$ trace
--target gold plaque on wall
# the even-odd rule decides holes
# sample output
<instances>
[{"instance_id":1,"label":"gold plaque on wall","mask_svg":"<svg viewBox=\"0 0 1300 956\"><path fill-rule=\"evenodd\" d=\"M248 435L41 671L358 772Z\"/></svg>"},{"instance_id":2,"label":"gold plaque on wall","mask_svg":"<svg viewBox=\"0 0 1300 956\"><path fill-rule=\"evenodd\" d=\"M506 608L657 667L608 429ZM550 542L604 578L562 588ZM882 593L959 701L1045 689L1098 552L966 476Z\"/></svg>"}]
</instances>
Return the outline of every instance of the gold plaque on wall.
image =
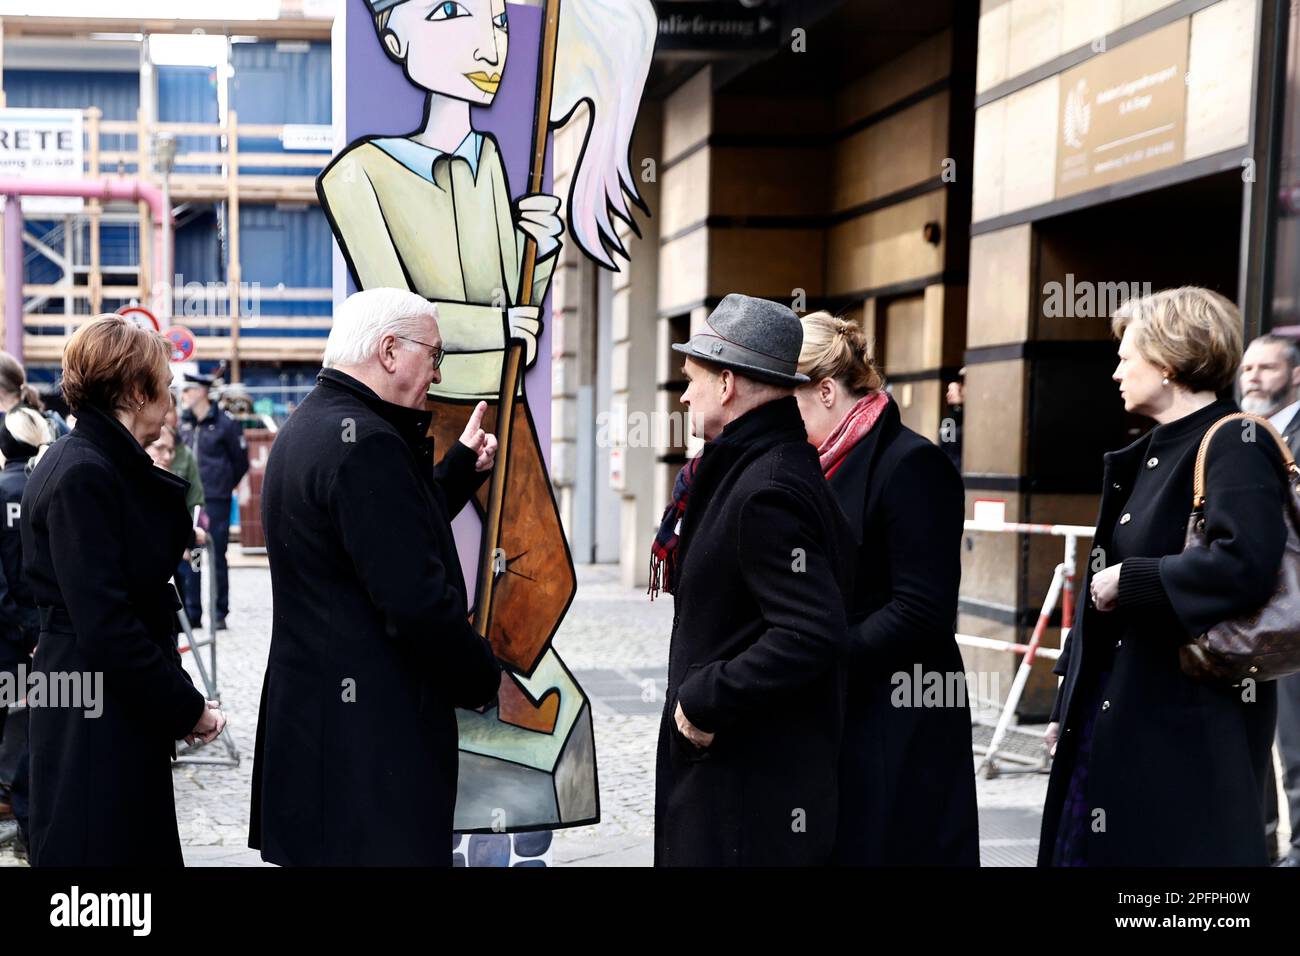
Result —
<instances>
[{"instance_id":1,"label":"gold plaque on wall","mask_svg":"<svg viewBox=\"0 0 1300 956\"><path fill-rule=\"evenodd\" d=\"M1060 89L1056 198L1060 198L1182 163L1184 154L1189 34L1189 21L1185 18L1093 58L1060 75Z\"/></svg>"}]
</instances>

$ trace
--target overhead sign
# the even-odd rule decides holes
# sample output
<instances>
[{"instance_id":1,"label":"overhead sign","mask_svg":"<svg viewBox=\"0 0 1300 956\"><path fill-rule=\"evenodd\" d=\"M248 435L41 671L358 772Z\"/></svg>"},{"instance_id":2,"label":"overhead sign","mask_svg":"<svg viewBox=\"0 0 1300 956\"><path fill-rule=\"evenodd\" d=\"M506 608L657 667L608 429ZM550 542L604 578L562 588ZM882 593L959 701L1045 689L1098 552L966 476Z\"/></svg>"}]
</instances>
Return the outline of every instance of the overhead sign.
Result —
<instances>
[{"instance_id":1,"label":"overhead sign","mask_svg":"<svg viewBox=\"0 0 1300 956\"><path fill-rule=\"evenodd\" d=\"M1056 198L1067 196L1179 164L1184 157L1189 37L1189 18L1185 18L1093 58L1061 74Z\"/></svg>"},{"instance_id":2,"label":"overhead sign","mask_svg":"<svg viewBox=\"0 0 1300 956\"><path fill-rule=\"evenodd\" d=\"M780 43L781 35L778 12L773 5L756 0L658 0L655 4L658 19L658 36L655 53L678 51L703 53L736 52L772 49Z\"/></svg>"},{"instance_id":3,"label":"overhead sign","mask_svg":"<svg viewBox=\"0 0 1300 956\"><path fill-rule=\"evenodd\" d=\"M158 320L150 310L142 306L125 306L118 310L118 314L147 330L157 332L162 330Z\"/></svg>"},{"instance_id":4,"label":"overhead sign","mask_svg":"<svg viewBox=\"0 0 1300 956\"><path fill-rule=\"evenodd\" d=\"M172 346L171 361L174 363L185 362L193 357L196 347L195 337L191 330L183 326L174 326L168 328L163 334Z\"/></svg>"},{"instance_id":5,"label":"overhead sign","mask_svg":"<svg viewBox=\"0 0 1300 956\"><path fill-rule=\"evenodd\" d=\"M81 110L7 109L0 109L0 174L36 181L69 181L83 179L83 120ZM28 197L23 200L24 215L66 215L81 212L83 200L76 197Z\"/></svg>"}]
</instances>

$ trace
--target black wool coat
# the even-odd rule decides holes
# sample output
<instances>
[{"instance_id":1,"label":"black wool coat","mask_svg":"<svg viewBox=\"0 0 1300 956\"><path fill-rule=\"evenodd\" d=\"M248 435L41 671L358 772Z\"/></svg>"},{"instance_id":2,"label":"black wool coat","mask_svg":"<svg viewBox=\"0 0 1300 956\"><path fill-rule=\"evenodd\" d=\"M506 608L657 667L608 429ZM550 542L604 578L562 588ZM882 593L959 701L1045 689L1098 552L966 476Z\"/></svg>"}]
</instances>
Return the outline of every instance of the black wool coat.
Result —
<instances>
[{"instance_id":1,"label":"black wool coat","mask_svg":"<svg viewBox=\"0 0 1300 956\"><path fill-rule=\"evenodd\" d=\"M1262 605L1276 585L1286 534L1282 514L1285 489L1277 447L1261 429L1250 442L1237 422L1220 429L1208 448L1205 518L1209 547L1183 553L1186 524L1192 505L1194 461L1201 438L1216 420L1238 410L1234 401L1221 400L1178 420L1159 426L1124 449L1106 454L1098 528L1071 631L1056 669L1063 677L1053 715L1062 725L1043 814L1039 864L1051 865L1070 778L1079 760L1077 743L1083 723L1092 716L1095 726L1088 760L1086 854L1092 866L1184 866L1265 865L1266 859L1261 803L1275 720L1277 687L1269 681L1250 688L1213 685L1183 675L1177 649L1220 621L1247 614ZM1088 598L1093 570L1114 564L1123 557L1116 610L1097 612ZM1110 674L1101 693L1100 674Z\"/></svg>"},{"instance_id":2,"label":"black wool coat","mask_svg":"<svg viewBox=\"0 0 1300 956\"><path fill-rule=\"evenodd\" d=\"M856 575L849 607L848 688L840 778L839 822L835 859L845 865L979 865L978 827L969 705L965 693L964 665L954 634L960 576L960 552L964 515L963 482L943 450L901 424L898 408L891 400L872 429L851 450L829 480L857 538ZM927 674L958 693L938 706L916 706Z\"/></svg>"},{"instance_id":3,"label":"black wool coat","mask_svg":"<svg viewBox=\"0 0 1300 956\"><path fill-rule=\"evenodd\" d=\"M6 461L0 472L0 665L16 664L28 660L37 638L39 622L31 591L23 574L23 558L21 534L21 502L28 478L26 471L27 460Z\"/></svg>"},{"instance_id":4,"label":"black wool coat","mask_svg":"<svg viewBox=\"0 0 1300 956\"><path fill-rule=\"evenodd\" d=\"M156 467L132 435L110 414L88 407L78 410L77 428L51 447L31 474L22 501L22 538L26 577L42 620L33 666L42 673L103 673L102 714L92 718L81 707L31 707L30 714L30 859L37 866L181 866L183 861L176 823L171 771L174 743L194 729L206 703L183 669L173 641L179 604L171 579L191 533L185 506L186 481Z\"/></svg>"},{"instance_id":5,"label":"black wool coat","mask_svg":"<svg viewBox=\"0 0 1300 956\"><path fill-rule=\"evenodd\" d=\"M809 443L793 397L767 403L732 422L706 447L691 488L681 530L666 702L658 740L655 823L655 865L816 865L830 862L837 819L839 749L843 717L845 600L852 578L852 536ZM717 735L709 748L697 749L678 730L673 715L679 701L687 717L697 728Z\"/></svg>"},{"instance_id":6,"label":"black wool coat","mask_svg":"<svg viewBox=\"0 0 1300 956\"><path fill-rule=\"evenodd\" d=\"M384 402L362 383L336 370L324 370L315 388L278 433L267 464L262 503L273 590L273 630L256 739L249 845L280 865L394 865L449 866L458 763L456 707L480 707L495 698L500 674L489 645L470 627L465 587L450 522L488 475L475 472L473 452L456 442L435 470L432 440L425 438L432 415Z\"/></svg>"}]
</instances>

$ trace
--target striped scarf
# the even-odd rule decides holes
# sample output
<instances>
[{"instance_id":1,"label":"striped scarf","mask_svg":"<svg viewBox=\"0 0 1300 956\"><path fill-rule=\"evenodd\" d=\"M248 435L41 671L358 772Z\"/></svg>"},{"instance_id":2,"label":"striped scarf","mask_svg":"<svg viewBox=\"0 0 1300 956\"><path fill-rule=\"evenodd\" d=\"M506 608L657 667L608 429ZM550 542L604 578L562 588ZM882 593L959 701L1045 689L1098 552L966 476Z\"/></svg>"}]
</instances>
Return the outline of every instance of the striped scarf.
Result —
<instances>
[{"instance_id":1,"label":"striped scarf","mask_svg":"<svg viewBox=\"0 0 1300 956\"><path fill-rule=\"evenodd\" d=\"M672 499L665 510L660 526L651 548L650 580L648 592L652 601L662 592L673 593L675 585L676 559L681 521L686 509L690 490L701 456L689 459L675 480Z\"/></svg>"}]
</instances>

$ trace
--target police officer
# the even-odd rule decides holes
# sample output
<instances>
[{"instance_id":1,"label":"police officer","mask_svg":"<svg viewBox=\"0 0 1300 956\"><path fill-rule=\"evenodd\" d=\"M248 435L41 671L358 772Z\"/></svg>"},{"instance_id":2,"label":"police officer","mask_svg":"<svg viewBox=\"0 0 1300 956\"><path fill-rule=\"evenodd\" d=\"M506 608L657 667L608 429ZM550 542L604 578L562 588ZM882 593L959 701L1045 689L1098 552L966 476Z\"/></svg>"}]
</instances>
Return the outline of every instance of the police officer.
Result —
<instances>
[{"instance_id":1,"label":"police officer","mask_svg":"<svg viewBox=\"0 0 1300 956\"><path fill-rule=\"evenodd\" d=\"M186 374L182 385L181 402L184 408L181 426L182 439L198 459L209 523L208 532L217 585L216 605L212 624L213 630L224 630L229 607L227 550L231 512L231 494L249 468L246 444L240 425L211 402L209 395L212 379L202 375ZM201 576L189 575L185 583L186 612L195 628L201 624Z\"/></svg>"},{"instance_id":2,"label":"police officer","mask_svg":"<svg viewBox=\"0 0 1300 956\"><path fill-rule=\"evenodd\" d=\"M39 619L35 602L23 574L23 553L20 529L21 501L27 483L31 460L39 455L40 449L54 440L53 429L38 410L19 404L10 408L0 423L0 455L4 463L0 471L0 669L16 677L19 664L31 665L30 657L39 631ZM4 769L0 801L9 806L19 826L21 839L26 841L29 750L25 723L7 723L7 704L0 701L0 762Z\"/></svg>"}]
</instances>

